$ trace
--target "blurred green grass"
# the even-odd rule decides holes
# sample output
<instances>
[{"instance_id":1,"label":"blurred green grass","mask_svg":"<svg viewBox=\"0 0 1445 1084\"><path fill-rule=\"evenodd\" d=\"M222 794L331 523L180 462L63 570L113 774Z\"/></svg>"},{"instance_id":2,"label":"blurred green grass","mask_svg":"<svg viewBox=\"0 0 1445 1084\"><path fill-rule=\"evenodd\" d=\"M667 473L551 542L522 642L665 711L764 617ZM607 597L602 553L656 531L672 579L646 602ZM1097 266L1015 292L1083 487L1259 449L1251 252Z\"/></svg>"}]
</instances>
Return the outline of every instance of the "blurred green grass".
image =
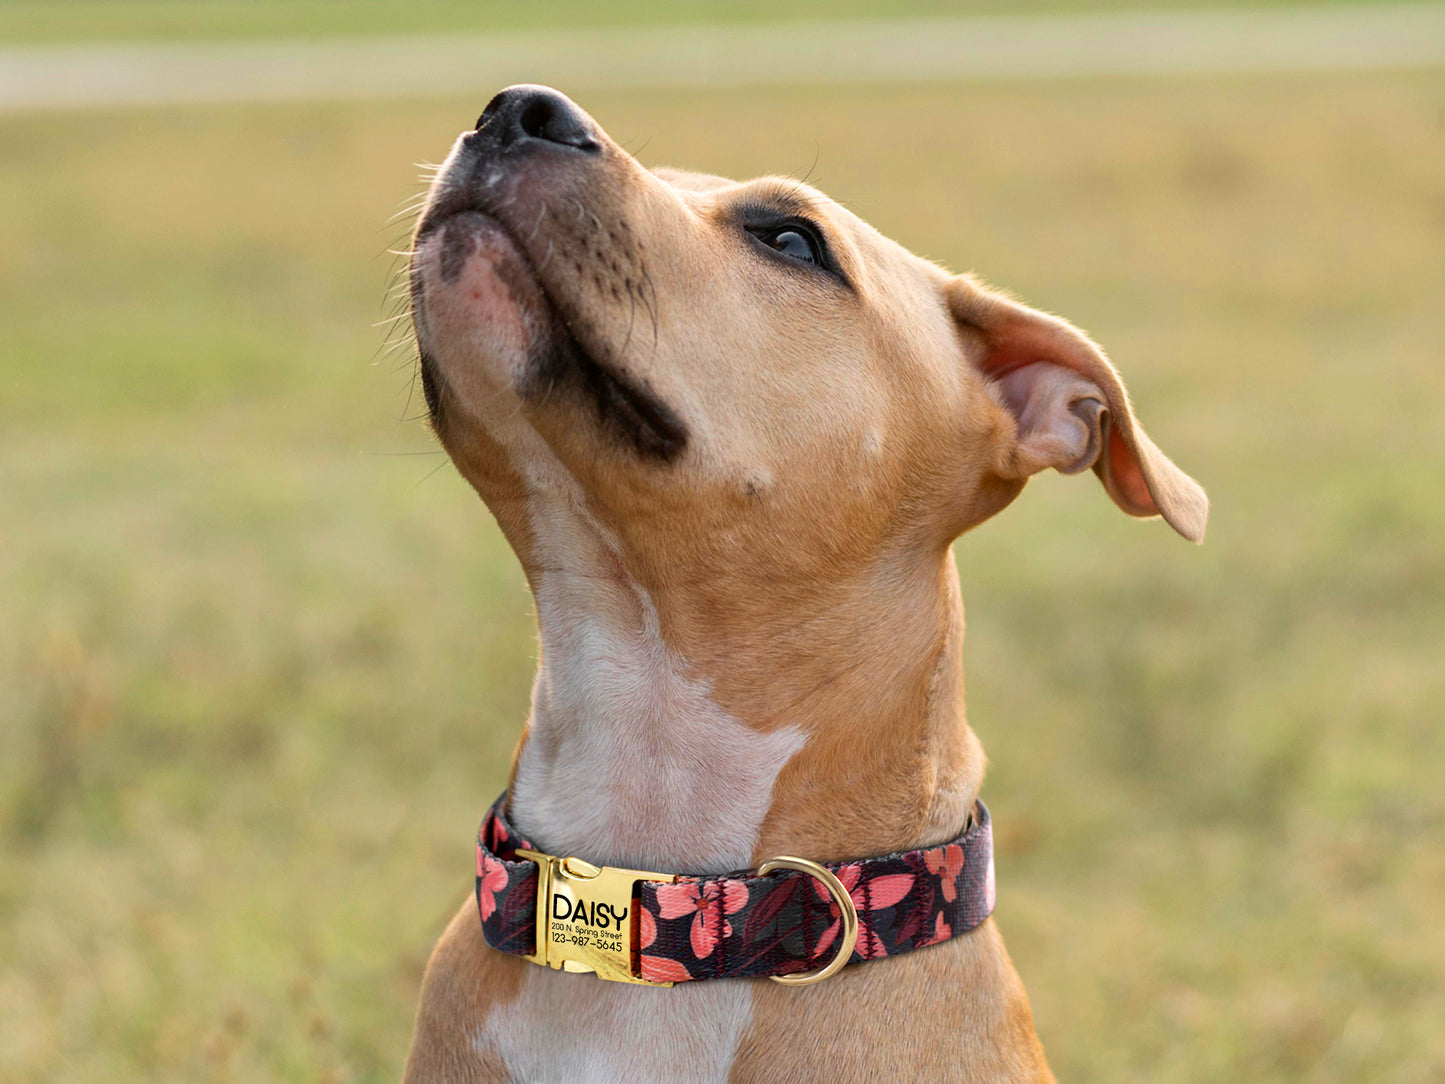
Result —
<instances>
[{"instance_id":1,"label":"blurred green grass","mask_svg":"<svg viewBox=\"0 0 1445 1084\"><path fill-rule=\"evenodd\" d=\"M1197 0L789 0L782 7L774 0L675 0L664 6L644 0L615 0L605 6L580 0L422 0L56 0L6 0L0 7L0 41L32 42L263 37L280 35L304 37L441 32L491 32L517 29L709 22L765 22L783 17L790 19L1091 12L1098 11L1191 9L1199 6ZM1296 7L1377 2L1373 0L1213 0L1212 8Z\"/></svg>"},{"instance_id":2,"label":"blurred green grass","mask_svg":"<svg viewBox=\"0 0 1445 1084\"><path fill-rule=\"evenodd\" d=\"M738 174L811 171L815 182L912 248L987 277L1085 325L1112 351L1156 440L1211 489L1216 515L1202 550L1115 513L1091 479L1047 478L958 546L970 622L966 647L970 716L993 761L986 792L999 824L1000 919L1062 1080L1445 1081L1445 812L1441 616L1445 609L1445 369L1445 76L1420 74L707 94L597 94L583 103L646 161ZM413 162L439 158L477 101L231 108L0 118L0 883L0 1080L395 1080L404 1056L421 968L442 925L470 889L470 832L504 779L534 666L530 603L514 562L480 504L413 419L408 358L378 354L396 208L419 188Z\"/></svg>"}]
</instances>

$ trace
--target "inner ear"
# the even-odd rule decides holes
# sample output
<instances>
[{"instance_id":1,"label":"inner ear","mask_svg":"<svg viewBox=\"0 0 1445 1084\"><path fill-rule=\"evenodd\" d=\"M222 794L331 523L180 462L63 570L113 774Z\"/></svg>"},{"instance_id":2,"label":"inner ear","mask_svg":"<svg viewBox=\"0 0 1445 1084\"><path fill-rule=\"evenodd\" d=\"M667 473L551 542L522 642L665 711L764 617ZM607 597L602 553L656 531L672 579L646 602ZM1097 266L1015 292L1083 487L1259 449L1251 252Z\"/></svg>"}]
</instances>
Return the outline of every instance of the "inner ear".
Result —
<instances>
[{"instance_id":1,"label":"inner ear","mask_svg":"<svg viewBox=\"0 0 1445 1084\"><path fill-rule=\"evenodd\" d=\"M982 285L971 276L958 276L948 282L945 292L950 309L964 331L965 352L973 365L994 383L1017 425L1014 447L1001 449L1000 475L1021 479L1049 467L1072 474L1092 465L1115 504L1135 517L1160 515L1185 538L1202 541L1208 514L1208 500L1202 488L1161 453L1136 420L1123 382L1101 349L1076 327L1062 319L1034 310Z\"/></svg>"},{"instance_id":2,"label":"inner ear","mask_svg":"<svg viewBox=\"0 0 1445 1084\"><path fill-rule=\"evenodd\" d=\"M1006 373L996 384L1017 425L1017 441L1003 470L1021 479L1050 467L1064 474L1076 474L1095 465L1102 449L1107 404L1099 387L1068 368L1043 361L1025 364Z\"/></svg>"}]
</instances>

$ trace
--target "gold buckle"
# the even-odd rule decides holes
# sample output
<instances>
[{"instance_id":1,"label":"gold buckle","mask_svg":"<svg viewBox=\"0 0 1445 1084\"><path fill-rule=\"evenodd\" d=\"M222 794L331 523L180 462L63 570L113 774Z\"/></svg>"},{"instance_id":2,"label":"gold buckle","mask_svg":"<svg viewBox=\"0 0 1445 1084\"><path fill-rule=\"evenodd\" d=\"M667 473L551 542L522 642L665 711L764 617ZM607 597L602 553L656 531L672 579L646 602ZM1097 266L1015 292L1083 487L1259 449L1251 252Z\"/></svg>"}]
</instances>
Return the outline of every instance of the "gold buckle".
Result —
<instances>
[{"instance_id":1,"label":"gold buckle","mask_svg":"<svg viewBox=\"0 0 1445 1084\"><path fill-rule=\"evenodd\" d=\"M856 907L848 891L834 874L823 866L810 860L789 856L777 856L760 865L757 871L760 876L765 876L777 869L784 868L806 873L823 883L841 912L841 925L838 950L832 960L824 967L816 971L799 974L770 976L773 981L786 985L797 986L814 984L834 975L846 965L856 947L859 923Z\"/></svg>"},{"instance_id":2,"label":"gold buckle","mask_svg":"<svg viewBox=\"0 0 1445 1084\"><path fill-rule=\"evenodd\" d=\"M632 970L632 944L636 918L633 906L633 890L638 881L676 883L677 875L593 865L575 857L562 858L527 849L516 849L515 854L538 865L536 951L525 958L537 964L576 973L592 972L603 980L666 987L672 982L650 982ZM807 874L822 882L841 911L840 944L832 960L821 969L808 973L770 977L780 984L797 986L818 983L844 968L856 946L859 924L856 906L846 888L832 872L814 861L790 856L776 856L757 867L759 877L786 868Z\"/></svg>"},{"instance_id":3,"label":"gold buckle","mask_svg":"<svg viewBox=\"0 0 1445 1084\"><path fill-rule=\"evenodd\" d=\"M669 987L671 982L651 983L632 970L632 948L636 917L633 905L633 892L636 881L676 882L676 875L593 865L575 857L562 858L520 848L515 853L538 864L536 952L526 958L537 964L573 972L592 972L603 980Z\"/></svg>"}]
</instances>

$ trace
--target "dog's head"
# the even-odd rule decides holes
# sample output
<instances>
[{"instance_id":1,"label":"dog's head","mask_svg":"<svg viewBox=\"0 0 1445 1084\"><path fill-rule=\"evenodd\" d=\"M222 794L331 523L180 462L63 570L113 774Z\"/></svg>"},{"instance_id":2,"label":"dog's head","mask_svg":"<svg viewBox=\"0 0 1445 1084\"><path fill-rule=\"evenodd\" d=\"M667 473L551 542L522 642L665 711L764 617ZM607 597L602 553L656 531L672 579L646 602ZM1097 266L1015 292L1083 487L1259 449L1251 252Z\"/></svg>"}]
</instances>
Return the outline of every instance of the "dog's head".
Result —
<instances>
[{"instance_id":1,"label":"dog's head","mask_svg":"<svg viewBox=\"0 0 1445 1084\"><path fill-rule=\"evenodd\" d=\"M518 85L496 96L473 131L460 136L435 182L415 236L412 288L423 385L436 432L462 471L487 501L527 564L536 539L528 511L540 502L579 503L616 538L627 562L662 578L704 575L719 564L767 584L864 560L889 546L941 546L1010 502L1030 475L1049 467L1071 474L1093 466L1113 500L1132 516L1162 515L1182 536L1201 539L1207 515L1206 495L1154 446L1137 422L1118 374L1082 331L913 255L807 185L774 177L739 183L712 176L645 169L570 100L551 89Z\"/></svg>"}]
</instances>

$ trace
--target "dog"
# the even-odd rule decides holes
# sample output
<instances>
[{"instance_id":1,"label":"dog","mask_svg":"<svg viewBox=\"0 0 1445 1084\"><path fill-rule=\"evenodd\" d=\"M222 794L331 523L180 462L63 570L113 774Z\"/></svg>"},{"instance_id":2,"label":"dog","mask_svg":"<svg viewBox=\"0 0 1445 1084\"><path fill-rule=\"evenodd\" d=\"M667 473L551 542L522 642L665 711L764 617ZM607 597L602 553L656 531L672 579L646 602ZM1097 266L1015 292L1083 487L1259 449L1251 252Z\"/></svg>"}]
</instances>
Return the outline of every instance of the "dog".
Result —
<instances>
[{"instance_id":1,"label":"dog","mask_svg":"<svg viewBox=\"0 0 1445 1084\"><path fill-rule=\"evenodd\" d=\"M1117 507L1202 540L1208 498L1143 432L1115 368L1075 326L911 254L808 185L775 177L737 183L717 176L642 167L565 95L526 84L501 91L440 167L415 231L410 276L420 375L435 434L515 549L536 602L541 647L530 716L515 755L507 794L480 849L479 888L444 933L427 967L405 1079L410 1082L1052 1081L1025 993L992 919L992 866L985 850L952 856L941 840L982 840L984 754L965 720L961 666L963 609L951 542L1008 505L1037 471L1095 472ZM760 977L639 985L636 960L659 924L676 927L680 964L652 956L653 977L685 979L753 936L730 887L777 854L833 864L829 873L792 872L791 899L809 915L804 952L827 964L845 911L861 923L828 978L786 985ZM897 954L883 942L883 920L842 883L883 855L910 872L872 881L921 900L928 867L974 862L973 879L934 880L927 903L968 894L980 907L968 929L952 929L943 910ZM721 879L629 883L612 904L537 901L539 891L608 866ZM568 972L593 966L563 955L577 905L621 946L620 983ZM527 907L512 951L492 947L477 913L496 923L507 877L525 868L530 879L507 902ZM511 831L531 848L499 859ZM801 958L768 972L797 980Z\"/></svg>"}]
</instances>

